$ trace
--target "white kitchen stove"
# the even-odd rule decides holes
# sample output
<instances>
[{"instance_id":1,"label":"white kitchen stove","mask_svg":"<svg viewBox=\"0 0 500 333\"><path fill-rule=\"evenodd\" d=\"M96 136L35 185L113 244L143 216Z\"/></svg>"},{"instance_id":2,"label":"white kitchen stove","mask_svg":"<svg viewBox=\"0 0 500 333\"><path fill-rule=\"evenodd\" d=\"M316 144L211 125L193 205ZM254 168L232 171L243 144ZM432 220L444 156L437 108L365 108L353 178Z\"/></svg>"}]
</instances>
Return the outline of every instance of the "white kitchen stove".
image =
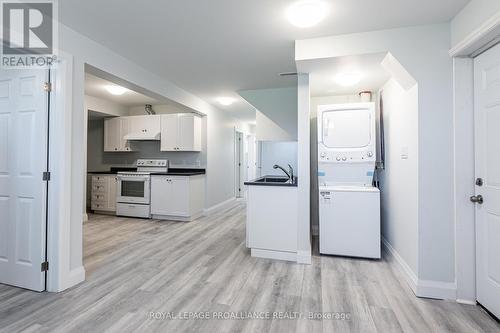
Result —
<instances>
[{"instance_id":1,"label":"white kitchen stove","mask_svg":"<svg viewBox=\"0 0 500 333\"><path fill-rule=\"evenodd\" d=\"M117 190L117 209L116 214L119 216L150 218L150 185L151 181L150 177L151 173L168 173L169 161L165 159L140 159L136 161L137 171L132 171L118 172L117 179L118 179Z\"/></svg>"}]
</instances>

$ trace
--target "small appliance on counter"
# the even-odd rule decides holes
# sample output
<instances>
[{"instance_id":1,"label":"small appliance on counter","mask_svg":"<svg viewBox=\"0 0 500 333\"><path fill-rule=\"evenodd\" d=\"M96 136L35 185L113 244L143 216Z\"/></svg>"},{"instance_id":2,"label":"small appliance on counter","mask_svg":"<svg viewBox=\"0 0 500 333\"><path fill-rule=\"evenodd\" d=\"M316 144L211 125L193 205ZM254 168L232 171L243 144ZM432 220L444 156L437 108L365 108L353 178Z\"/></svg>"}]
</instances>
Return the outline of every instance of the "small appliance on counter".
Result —
<instances>
[{"instance_id":1,"label":"small appliance on counter","mask_svg":"<svg viewBox=\"0 0 500 333\"><path fill-rule=\"evenodd\" d=\"M136 163L137 171L120 171L117 175L117 196L116 215L121 216L146 218L150 218L151 190L151 173L159 173L163 172L167 173L169 168L169 161L165 159L138 159Z\"/></svg>"}]
</instances>

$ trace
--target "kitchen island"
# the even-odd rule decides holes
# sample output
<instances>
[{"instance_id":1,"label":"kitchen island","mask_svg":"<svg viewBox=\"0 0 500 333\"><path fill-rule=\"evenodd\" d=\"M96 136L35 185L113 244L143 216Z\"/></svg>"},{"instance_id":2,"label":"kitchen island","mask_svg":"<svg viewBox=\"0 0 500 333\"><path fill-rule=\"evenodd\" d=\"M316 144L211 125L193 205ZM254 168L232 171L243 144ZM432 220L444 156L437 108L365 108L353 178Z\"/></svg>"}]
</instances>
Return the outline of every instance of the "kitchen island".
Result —
<instances>
[{"instance_id":1,"label":"kitchen island","mask_svg":"<svg viewBox=\"0 0 500 333\"><path fill-rule=\"evenodd\" d=\"M296 177L292 182L288 177L272 176L264 176L252 181L246 182L247 190L247 210L246 233L246 241L247 247L251 249L251 255L255 257L293 261L297 261L297 226L298 222L297 213L297 205L298 201L297 188L297 181Z\"/></svg>"}]
</instances>

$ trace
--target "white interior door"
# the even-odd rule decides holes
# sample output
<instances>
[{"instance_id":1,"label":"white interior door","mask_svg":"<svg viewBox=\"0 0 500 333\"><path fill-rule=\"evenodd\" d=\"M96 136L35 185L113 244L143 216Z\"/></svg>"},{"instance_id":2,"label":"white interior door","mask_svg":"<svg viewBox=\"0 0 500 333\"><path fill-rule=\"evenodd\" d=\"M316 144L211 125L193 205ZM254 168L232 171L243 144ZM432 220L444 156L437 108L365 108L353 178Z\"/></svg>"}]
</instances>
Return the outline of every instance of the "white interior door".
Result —
<instances>
[{"instance_id":1,"label":"white interior door","mask_svg":"<svg viewBox=\"0 0 500 333\"><path fill-rule=\"evenodd\" d=\"M248 135L247 138L248 146L247 167L248 168L247 175L247 180L252 180L256 178L257 178L257 146L256 139L255 135Z\"/></svg>"},{"instance_id":2,"label":"white interior door","mask_svg":"<svg viewBox=\"0 0 500 333\"><path fill-rule=\"evenodd\" d=\"M48 112L47 93L42 89L48 73L43 70L1 70L0 75L0 282L42 292L45 288L45 275L40 266L45 262L46 204L47 184L42 178L43 172L47 170L47 156Z\"/></svg>"},{"instance_id":3,"label":"white interior door","mask_svg":"<svg viewBox=\"0 0 500 333\"><path fill-rule=\"evenodd\" d=\"M476 263L477 301L498 317L500 317L500 44L475 59L475 137L476 187L475 196L471 197L471 201L476 202Z\"/></svg>"}]
</instances>

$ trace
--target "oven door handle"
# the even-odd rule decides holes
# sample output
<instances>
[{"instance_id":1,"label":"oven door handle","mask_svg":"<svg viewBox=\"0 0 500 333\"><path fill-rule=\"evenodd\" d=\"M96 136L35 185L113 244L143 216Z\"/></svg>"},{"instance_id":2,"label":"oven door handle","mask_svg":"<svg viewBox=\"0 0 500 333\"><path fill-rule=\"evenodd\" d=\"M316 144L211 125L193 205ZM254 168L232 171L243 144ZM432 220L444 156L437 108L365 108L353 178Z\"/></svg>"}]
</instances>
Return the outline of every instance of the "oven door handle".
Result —
<instances>
[{"instance_id":1,"label":"oven door handle","mask_svg":"<svg viewBox=\"0 0 500 333\"><path fill-rule=\"evenodd\" d=\"M118 180L123 181L148 181L149 179L149 177L147 176L139 177L141 176L131 176L133 177L127 176L117 176Z\"/></svg>"}]
</instances>

